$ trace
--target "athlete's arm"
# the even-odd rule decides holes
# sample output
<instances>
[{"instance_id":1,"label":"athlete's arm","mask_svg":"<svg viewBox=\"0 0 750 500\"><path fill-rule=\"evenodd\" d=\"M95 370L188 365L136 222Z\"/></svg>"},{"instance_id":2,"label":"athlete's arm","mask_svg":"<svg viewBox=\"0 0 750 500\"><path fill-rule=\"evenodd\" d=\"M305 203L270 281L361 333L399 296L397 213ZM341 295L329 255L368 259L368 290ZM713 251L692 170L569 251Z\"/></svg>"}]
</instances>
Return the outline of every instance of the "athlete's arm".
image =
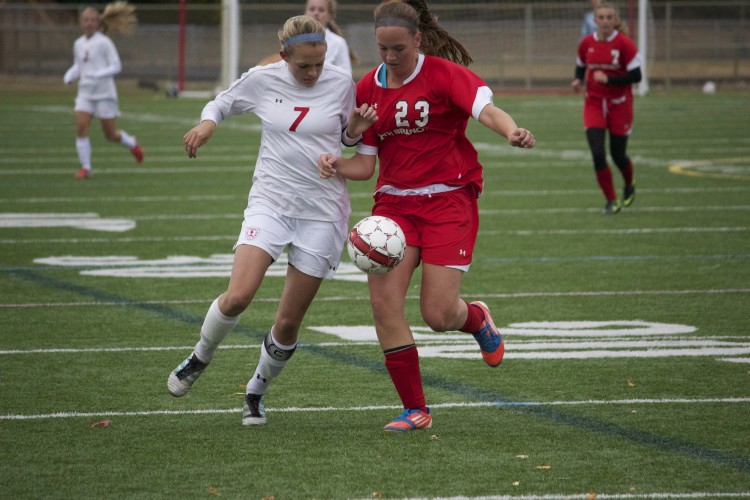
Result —
<instances>
[{"instance_id":1,"label":"athlete's arm","mask_svg":"<svg viewBox=\"0 0 750 500\"><path fill-rule=\"evenodd\" d=\"M324 154L320 155L317 166L318 167L320 178L327 179L337 175L350 180L367 180L371 178L375 171L376 159L376 155L365 155L360 153L356 153L350 158L344 158L331 154Z\"/></svg>"},{"instance_id":2,"label":"athlete's arm","mask_svg":"<svg viewBox=\"0 0 750 500\"><path fill-rule=\"evenodd\" d=\"M601 71L595 72L593 76L597 82L609 85L623 86L640 82L642 78L642 75L640 67L636 67L624 75L620 76L609 76L605 73Z\"/></svg>"},{"instance_id":3,"label":"athlete's arm","mask_svg":"<svg viewBox=\"0 0 750 500\"><path fill-rule=\"evenodd\" d=\"M195 158L197 155L197 150L211 138L216 128L217 124L214 120L206 119L190 130L184 135L183 140L184 147L190 158Z\"/></svg>"},{"instance_id":4,"label":"athlete's arm","mask_svg":"<svg viewBox=\"0 0 750 500\"><path fill-rule=\"evenodd\" d=\"M348 146L354 146L362 140L361 136L374 122L378 120L377 112L375 108L363 103L362 105L353 109L348 122L347 126L344 130L342 136L342 143Z\"/></svg>"},{"instance_id":5,"label":"athlete's arm","mask_svg":"<svg viewBox=\"0 0 750 500\"><path fill-rule=\"evenodd\" d=\"M535 139L533 135L529 130L518 127L512 117L506 112L492 104L488 104L481 111L478 119L481 124L493 131L506 138L511 146L529 149L535 146Z\"/></svg>"},{"instance_id":6,"label":"athlete's arm","mask_svg":"<svg viewBox=\"0 0 750 500\"><path fill-rule=\"evenodd\" d=\"M77 62L74 62L73 66L70 67L66 72L63 79L65 85L67 85L78 79L80 76L80 68Z\"/></svg>"},{"instance_id":7,"label":"athlete's arm","mask_svg":"<svg viewBox=\"0 0 750 500\"><path fill-rule=\"evenodd\" d=\"M574 91L578 92L582 89L583 85L583 81L585 76L586 66L581 66L577 64L575 70L574 80L571 82L571 86Z\"/></svg>"}]
</instances>

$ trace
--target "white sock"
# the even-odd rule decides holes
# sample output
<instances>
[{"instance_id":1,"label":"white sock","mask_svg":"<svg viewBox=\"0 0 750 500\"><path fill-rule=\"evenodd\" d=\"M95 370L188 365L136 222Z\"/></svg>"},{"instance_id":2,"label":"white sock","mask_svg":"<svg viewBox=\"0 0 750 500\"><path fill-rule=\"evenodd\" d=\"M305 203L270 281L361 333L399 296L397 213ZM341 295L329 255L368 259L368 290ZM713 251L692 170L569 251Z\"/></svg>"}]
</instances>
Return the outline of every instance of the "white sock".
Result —
<instances>
[{"instance_id":1,"label":"white sock","mask_svg":"<svg viewBox=\"0 0 750 500\"><path fill-rule=\"evenodd\" d=\"M267 336L260 348L260 359L253 376L248 382L246 388L246 394L255 394L264 395L267 391L272 380L279 375L291 357L296 348L296 344L289 346L281 344L273 337L273 327L271 331ZM276 355L269 354L269 340L272 353L273 352L279 353Z\"/></svg>"},{"instance_id":2,"label":"white sock","mask_svg":"<svg viewBox=\"0 0 750 500\"><path fill-rule=\"evenodd\" d=\"M201 337L194 350L199 360L205 363L210 363L214 356L216 350L221 342L239 321L240 315L233 317L229 317L222 314L219 308L217 298L211 305L205 317L200 333Z\"/></svg>"},{"instance_id":3,"label":"white sock","mask_svg":"<svg viewBox=\"0 0 750 500\"><path fill-rule=\"evenodd\" d=\"M76 148L79 160L82 166L87 170L91 171L91 153L92 153L90 140L88 136L86 137L76 137Z\"/></svg>"},{"instance_id":4,"label":"white sock","mask_svg":"<svg viewBox=\"0 0 750 500\"><path fill-rule=\"evenodd\" d=\"M131 149L137 145L136 139L123 130L120 130L121 138L120 143L127 148Z\"/></svg>"}]
</instances>

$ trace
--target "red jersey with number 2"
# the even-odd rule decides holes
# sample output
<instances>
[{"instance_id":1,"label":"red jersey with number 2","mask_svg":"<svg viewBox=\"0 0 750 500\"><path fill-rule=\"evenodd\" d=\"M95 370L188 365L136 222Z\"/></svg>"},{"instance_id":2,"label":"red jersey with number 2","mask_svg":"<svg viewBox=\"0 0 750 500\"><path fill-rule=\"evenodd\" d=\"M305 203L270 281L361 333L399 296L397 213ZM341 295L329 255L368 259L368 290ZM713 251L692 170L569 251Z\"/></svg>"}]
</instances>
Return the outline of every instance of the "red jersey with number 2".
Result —
<instances>
[{"instance_id":1,"label":"red jersey with number 2","mask_svg":"<svg viewBox=\"0 0 750 500\"><path fill-rule=\"evenodd\" d=\"M632 97L632 85L609 85L596 82L593 77L594 71L601 70L610 77L625 76L629 71L641 66L641 57L633 40L615 30L608 40L601 41L597 39L597 33L584 37L579 44L576 65L587 68L586 85L586 95L589 97L609 99L616 99L625 96Z\"/></svg>"},{"instance_id":2,"label":"red jersey with number 2","mask_svg":"<svg viewBox=\"0 0 750 500\"><path fill-rule=\"evenodd\" d=\"M376 107L379 118L364 134L362 144L377 149L379 160L379 173L376 190L386 184L401 189L410 189L441 183L451 186L472 185L478 195L482 189L482 169L475 149L465 134L468 119L473 116L477 117L484 105L491 103L491 92L483 80L466 68L441 58L421 55L416 70L400 88L385 88L381 82L387 69L384 64L366 74L357 84L357 105L368 103Z\"/></svg>"}]
</instances>

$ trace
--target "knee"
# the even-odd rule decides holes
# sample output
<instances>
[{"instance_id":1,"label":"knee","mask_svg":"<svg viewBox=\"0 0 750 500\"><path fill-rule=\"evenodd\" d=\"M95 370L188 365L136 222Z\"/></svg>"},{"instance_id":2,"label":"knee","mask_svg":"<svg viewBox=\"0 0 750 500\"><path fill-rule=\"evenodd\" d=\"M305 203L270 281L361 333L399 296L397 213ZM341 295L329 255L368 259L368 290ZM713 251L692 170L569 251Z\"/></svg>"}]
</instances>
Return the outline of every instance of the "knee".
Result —
<instances>
[{"instance_id":1,"label":"knee","mask_svg":"<svg viewBox=\"0 0 750 500\"><path fill-rule=\"evenodd\" d=\"M273 329L273 335L283 343L283 340L290 339L296 339L301 323L298 321L291 318L277 317L274 322Z\"/></svg>"},{"instance_id":2,"label":"knee","mask_svg":"<svg viewBox=\"0 0 750 500\"><path fill-rule=\"evenodd\" d=\"M429 327L432 330L436 332L441 332L450 331L455 329L455 323L454 318L449 315L446 309L440 309L432 308L428 311L422 311L422 316L425 322Z\"/></svg>"},{"instance_id":3,"label":"knee","mask_svg":"<svg viewBox=\"0 0 750 500\"><path fill-rule=\"evenodd\" d=\"M116 142L120 143L121 137L118 131L113 132L109 131L105 131L105 136L108 141L112 142Z\"/></svg>"},{"instance_id":4,"label":"knee","mask_svg":"<svg viewBox=\"0 0 750 500\"><path fill-rule=\"evenodd\" d=\"M627 155L622 154L624 155L613 155L613 161L618 168L622 170L622 169L626 169L629 165L630 164L630 160Z\"/></svg>"},{"instance_id":5,"label":"knee","mask_svg":"<svg viewBox=\"0 0 750 500\"><path fill-rule=\"evenodd\" d=\"M245 311L252 299L251 297L243 294L233 293L228 292L223 295L219 305L220 305L220 312L226 316L233 317L238 315Z\"/></svg>"}]
</instances>

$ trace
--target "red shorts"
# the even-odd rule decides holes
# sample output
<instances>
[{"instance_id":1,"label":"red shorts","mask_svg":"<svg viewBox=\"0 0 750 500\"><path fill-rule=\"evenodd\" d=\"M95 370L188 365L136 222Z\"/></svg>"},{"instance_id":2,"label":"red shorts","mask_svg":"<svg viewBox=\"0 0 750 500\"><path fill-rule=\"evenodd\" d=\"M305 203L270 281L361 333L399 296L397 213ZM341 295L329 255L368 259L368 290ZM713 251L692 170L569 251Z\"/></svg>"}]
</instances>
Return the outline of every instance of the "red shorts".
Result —
<instances>
[{"instance_id":1,"label":"red shorts","mask_svg":"<svg viewBox=\"0 0 750 500\"><path fill-rule=\"evenodd\" d=\"M619 98L608 99L589 97L585 97L583 112L584 128L601 128L608 129L612 135L627 136L632 132L633 112L633 96L625 95Z\"/></svg>"},{"instance_id":2,"label":"red shorts","mask_svg":"<svg viewBox=\"0 0 750 500\"><path fill-rule=\"evenodd\" d=\"M427 195L402 196L380 193L375 194L375 203L372 211L373 215L387 216L397 222L405 233L407 245L421 248L421 259L424 263L446 266L468 266L471 262L479 226L479 219L477 197L473 189L468 186L463 188L438 194Z\"/></svg>"}]
</instances>

